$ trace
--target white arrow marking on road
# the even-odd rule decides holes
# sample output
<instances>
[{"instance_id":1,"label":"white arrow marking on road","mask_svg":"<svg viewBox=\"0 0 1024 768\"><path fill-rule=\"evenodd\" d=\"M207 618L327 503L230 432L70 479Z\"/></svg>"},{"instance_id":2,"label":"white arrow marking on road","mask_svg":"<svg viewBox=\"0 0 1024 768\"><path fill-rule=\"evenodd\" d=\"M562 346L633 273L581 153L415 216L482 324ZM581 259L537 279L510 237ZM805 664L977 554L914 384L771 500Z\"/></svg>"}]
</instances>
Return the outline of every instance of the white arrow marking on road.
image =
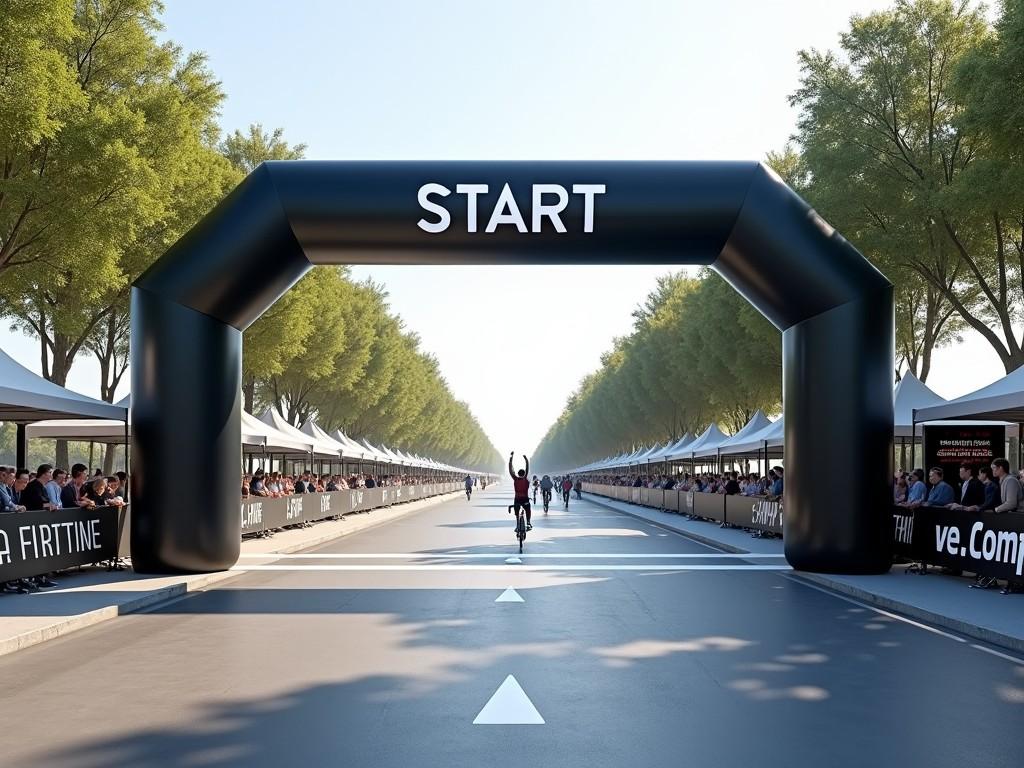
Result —
<instances>
[{"instance_id":1,"label":"white arrow marking on road","mask_svg":"<svg viewBox=\"0 0 1024 768\"><path fill-rule=\"evenodd\" d=\"M517 602L521 603L526 601L523 599L513 587L508 587L494 602Z\"/></svg>"},{"instance_id":2,"label":"white arrow marking on road","mask_svg":"<svg viewBox=\"0 0 1024 768\"><path fill-rule=\"evenodd\" d=\"M544 720L538 711L515 678L509 675L484 706L472 723L475 724L545 724Z\"/></svg>"},{"instance_id":3,"label":"white arrow marking on road","mask_svg":"<svg viewBox=\"0 0 1024 768\"><path fill-rule=\"evenodd\" d=\"M522 560L517 557L506 558L505 563L508 564L521 564Z\"/></svg>"}]
</instances>

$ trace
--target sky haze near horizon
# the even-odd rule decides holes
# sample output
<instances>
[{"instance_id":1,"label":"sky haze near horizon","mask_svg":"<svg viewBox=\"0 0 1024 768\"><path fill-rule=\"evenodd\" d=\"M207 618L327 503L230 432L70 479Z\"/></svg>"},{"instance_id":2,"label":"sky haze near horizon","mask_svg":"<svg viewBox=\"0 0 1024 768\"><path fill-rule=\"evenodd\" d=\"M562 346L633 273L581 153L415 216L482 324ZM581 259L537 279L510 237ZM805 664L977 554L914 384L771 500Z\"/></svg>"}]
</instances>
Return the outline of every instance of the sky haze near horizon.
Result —
<instances>
[{"instance_id":1,"label":"sky haze near horizon","mask_svg":"<svg viewBox=\"0 0 1024 768\"><path fill-rule=\"evenodd\" d=\"M796 114L786 101L799 82L798 49L835 47L851 16L891 5L873 0L809 0L690 2L522 1L511 12L496 5L465 0L430 3L383 1L368 3L297 0L287 5L267 0L171 0L166 3L164 36L188 50L204 50L227 95L220 123L226 132L260 121L267 129L283 127L287 141L307 144L310 159L694 159L763 159L768 151L782 148L794 129ZM385 283L393 308L435 356L456 397L467 401L501 454L532 452L582 377L598 367L614 336L630 332L631 312L669 269L639 265L611 267L355 267L352 274ZM937 351L929 385L944 397L956 397L988 383L1004 373L992 349L972 332L965 346ZM3 349L38 372L38 342L2 329ZM87 394L98 394L96 363L83 357L76 362L68 385Z\"/></svg>"}]
</instances>

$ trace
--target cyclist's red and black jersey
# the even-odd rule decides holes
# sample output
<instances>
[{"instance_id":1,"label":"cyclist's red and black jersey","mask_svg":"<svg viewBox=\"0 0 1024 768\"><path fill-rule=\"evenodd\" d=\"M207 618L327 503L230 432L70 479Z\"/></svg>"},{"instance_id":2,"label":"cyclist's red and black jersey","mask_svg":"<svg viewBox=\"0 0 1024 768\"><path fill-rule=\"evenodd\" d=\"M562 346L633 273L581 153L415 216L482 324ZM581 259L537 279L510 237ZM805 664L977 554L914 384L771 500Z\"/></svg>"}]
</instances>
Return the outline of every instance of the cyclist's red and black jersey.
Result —
<instances>
[{"instance_id":1,"label":"cyclist's red and black jersey","mask_svg":"<svg viewBox=\"0 0 1024 768\"><path fill-rule=\"evenodd\" d=\"M530 481L528 477L513 477L514 494L517 499L522 498L528 498L530 487Z\"/></svg>"}]
</instances>

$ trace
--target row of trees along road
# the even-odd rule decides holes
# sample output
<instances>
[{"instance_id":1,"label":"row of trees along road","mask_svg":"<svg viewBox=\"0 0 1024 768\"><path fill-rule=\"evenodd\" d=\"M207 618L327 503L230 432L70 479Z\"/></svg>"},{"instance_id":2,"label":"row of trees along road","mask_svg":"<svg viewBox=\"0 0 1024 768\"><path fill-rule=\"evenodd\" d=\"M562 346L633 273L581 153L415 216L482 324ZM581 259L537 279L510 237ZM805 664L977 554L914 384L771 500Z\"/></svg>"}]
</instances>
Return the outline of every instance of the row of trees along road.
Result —
<instances>
[{"instance_id":1,"label":"row of trees along road","mask_svg":"<svg viewBox=\"0 0 1024 768\"><path fill-rule=\"evenodd\" d=\"M305 148L257 125L223 137L216 118L225 95L202 55L159 40L161 4L152 0L78 0L74 2L0 3L0 312L12 327L38 339L42 375L63 386L76 360L92 354L100 364L100 397L111 402L128 366L128 299L130 283L262 160L302 158ZM389 312L381 286L353 283L342 269L317 268L246 333L244 370L247 407L279 406L294 423L311 416L370 438L463 464L494 466L499 457L465 404L454 399L435 362ZM57 464L68 466L67 445L56 445Z\"/></svg>"},{"instance_id":2,"label":"row of trees along road","mask_svg":"<svg viewBox=\"0 0 1024 768\"><path fill-rule=\"evenodd\" d=\"M1008 373L1023 365L1021 311L1024 300L1024 0L1003 0L992 22L981 5L960 0L907 0L870 15L853 17L834 51L800 50L801 79L789 102L800 111L792 143L768 156L768 163L896 285L897 356L894 379L909 369L926 382L934 350L959 340L972 329L995 351ZM673 439L718 420L735 430L755 408L780 409L779 336L717 278L705 273L695 280L679 276L664 278L637 315L633 334L615 342L598 371L586 377L538 448L538 459L561 466L580 464L638 444Z\"/></svg>"}]
</instances>

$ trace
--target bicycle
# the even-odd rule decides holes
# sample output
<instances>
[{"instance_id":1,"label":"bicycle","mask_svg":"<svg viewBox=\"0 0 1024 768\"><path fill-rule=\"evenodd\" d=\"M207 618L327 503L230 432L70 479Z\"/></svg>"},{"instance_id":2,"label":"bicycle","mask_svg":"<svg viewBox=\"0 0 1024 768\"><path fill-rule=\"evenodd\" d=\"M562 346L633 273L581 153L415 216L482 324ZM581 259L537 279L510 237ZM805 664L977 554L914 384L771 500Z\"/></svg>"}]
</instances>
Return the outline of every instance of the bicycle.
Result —
<instances>
[{"instance_id":1,"label":"bicycle","mask_svg":"<svg viewBox=\"0 0 1024 768\"><path fill-rule=\"evenodd\" d=\"M471 496L472 490L471 488L466 488L466 491L467 501L471 501Z\"/></svg>"},{"instance_id":2,"label":"bicycle","mask_svg":"<svg viewBox=\"0 0 1024 768\"><path fill-rule=\"evenodd\" d=\"M563 491L563 496L565 509L568 510L571 493L571 491Z\"/></svg>"},{"instance_id":3,"label":"bicycle","mask_svg":"<svg viewBox=\"0 0 1024 768\"><path fill-rule=\"evenodd\" d=\"M548 514L550 504L552 496L551 490L542 490L543 502L543 509L545 514Z\"/></svg>"},{"instance_id":4,"label":"bicycle","mask_svg":"<svg viewBox=\"0 0 1024 768\"><path fill-rule=\"evenodd\" d=\"M510 515L516 506L516 534L519 544L519 551L521 555L523 551L523 546L527 532L525 516L525 508L521 505L510 505L508 509Z\"/></svg>"}]
</instances>

